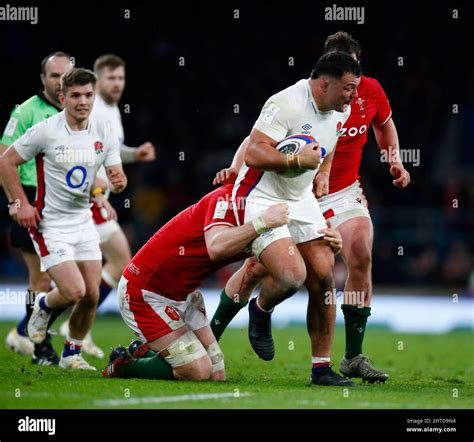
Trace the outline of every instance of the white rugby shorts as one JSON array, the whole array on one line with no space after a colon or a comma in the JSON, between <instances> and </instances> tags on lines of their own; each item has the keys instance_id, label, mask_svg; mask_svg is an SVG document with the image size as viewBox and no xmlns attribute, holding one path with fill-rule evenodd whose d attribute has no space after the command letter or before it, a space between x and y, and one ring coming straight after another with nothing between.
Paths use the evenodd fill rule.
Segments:
<instances>
[{"instance_id":1,"label":"white rugby shorts","mask_svg":"<svg viewBox=\"0 0 474 442\"><path fill-rule=\"evenodd\" d=\"M257 237L250 245L252 253L258 258L263 251L267 247L272 243L283 238L292 238L296 245L322 237L324 234L318 233L318 230L326 228L327 224L323 216L316 199L312 193L307 193L304 198L298 201L276 201L273 199L267 199L260 195L256 196L251 195L245 200L244 218L243 223L250 222L271 206L278 203L287 203L289 207L290 221L288 225L273 228Z\"/></svg>"},{"instance_id":2,"label":"white rugby shorts","mask_svg":"<svg viewBox=\"0 0 474 442\"><path fill-rule=\"evenodd\" d=\"M341 190L322 197L318 199L319 206L326 220L329 221L332 227L336 228L344 222L357 217L366 217L370 219L370 214L368 208L368 204L359 181L356 181L351 185Z\"/></svg>"},{"instance_id":3,"label":"white rugby shorts","mask_svg":"<svg viewBox=\"0 0 474 442\"><path fill-rule=\"evenodd\" d=\"M59 226L49 227L41 222L38 229L29 228L29 232L31 237L36 251L41 260L41 271L45 271L54 266L63 262L70 261L77 261L102 260L102 256L99 244L99 235L90 216L84 223L72 226Z\"/></svg>"}]
</instances>

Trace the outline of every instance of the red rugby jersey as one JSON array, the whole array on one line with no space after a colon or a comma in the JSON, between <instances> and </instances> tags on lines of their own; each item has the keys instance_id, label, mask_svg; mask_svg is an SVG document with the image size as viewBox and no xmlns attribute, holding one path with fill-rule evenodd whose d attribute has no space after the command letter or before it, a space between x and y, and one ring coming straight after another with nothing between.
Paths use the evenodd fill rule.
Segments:
<instances>
[{"instance_id":1,"label":"red rugby jersey","mask_svg":"<svg viewBox=\"0 0 474 442\"><path fill-rule=\"evenodd\" d=\"M241 253L226 260L215 262L211 261L205 244L204 233L208 228L218 225L238 226L231 205L232 185L225 185L204 196L200 201L184 210L159 229L136 254L123 272L124 277L138 287L177 301L182 301L201 285L203 281L220 268L250 256L249 254Z\"/></svg>"},{"instance_id":2,"label":"red rugby jersey","mask_svg":"<svg viewBox=\"0 0 474 442\"><path fill-rule=\"evenodd\" d=\"M351 114L341 131L332 164L329 180L329 194L336 192L354 183L359 177L359 170L362 154L362 148L367 141L367 133L371 124L378 125L384 125L390 118L392 113L389 102L382 87L376 79L362 76L361 81L357 89L358 93L358 98L354 99L351 105Z\"/></svg>"}]
</instances>

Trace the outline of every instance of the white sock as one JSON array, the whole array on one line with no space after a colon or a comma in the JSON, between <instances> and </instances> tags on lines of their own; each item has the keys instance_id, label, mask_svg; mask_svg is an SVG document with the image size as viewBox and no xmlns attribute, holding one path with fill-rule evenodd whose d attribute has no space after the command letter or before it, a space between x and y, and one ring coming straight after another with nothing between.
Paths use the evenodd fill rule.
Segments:
<instances>
[{"instance_id":1,"label":"white sock","mask_svg":"<svg viewBox=\"0 0 474 442\"><path fill-rule=\"evenodd\" d=\"M77 347L81 347L83 343L83 340L80 340L72 338L68 335L67 340L70 344L74 344Z\"/></svg>"},{"instance_id":2,"label":"white sock","mask_svg":"<svg viewBox=\"0 0 474 442\"><path fill-rule=\"evenodd\" d=\"M330 363L330 357L320 357L316 356L315 358L313 355L312 360L312 364Z\"/></svg>"}]
</instances>

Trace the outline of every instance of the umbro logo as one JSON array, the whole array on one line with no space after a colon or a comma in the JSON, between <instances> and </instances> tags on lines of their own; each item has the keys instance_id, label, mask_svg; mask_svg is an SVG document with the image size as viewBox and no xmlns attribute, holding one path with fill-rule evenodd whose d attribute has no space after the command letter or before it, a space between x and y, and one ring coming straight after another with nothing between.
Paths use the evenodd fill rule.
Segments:
<instances>
[{"instance_id":1,"label":"umbro logo","mask_svg":"<svg viewBox=\"0 0 474 442\"><path fill-rule=\"evenodd\" d=\"M307 123L303 125L302 128L303 130L307 132L308 131L313 127L309 124Z\"/></svg>"}]
</instances>

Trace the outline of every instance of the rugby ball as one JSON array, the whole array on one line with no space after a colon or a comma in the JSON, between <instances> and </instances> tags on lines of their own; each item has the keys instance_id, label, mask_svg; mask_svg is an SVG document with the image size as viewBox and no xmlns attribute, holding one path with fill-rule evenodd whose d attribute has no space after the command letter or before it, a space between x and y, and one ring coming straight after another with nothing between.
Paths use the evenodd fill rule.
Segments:
<instances>
[{"instance_id":1,"label":"rugby ball","mask_svg":"<svg viewBox=\"0 0 474 442\"><path fill-rule=\"evenodd\" d=\"M312 143L316 141L312 136L303 134L296 134L288 137L281 141L276 147L278 151L285 154L292 153L296 154L307 144ZM295 177L300 175L306 172L307 170L290 169L284 172L276 172L282 175L288 177ZM325 154L326 150L322 147L322 153L321 158L323 158Z\"/></svg>"}]
</instances>

